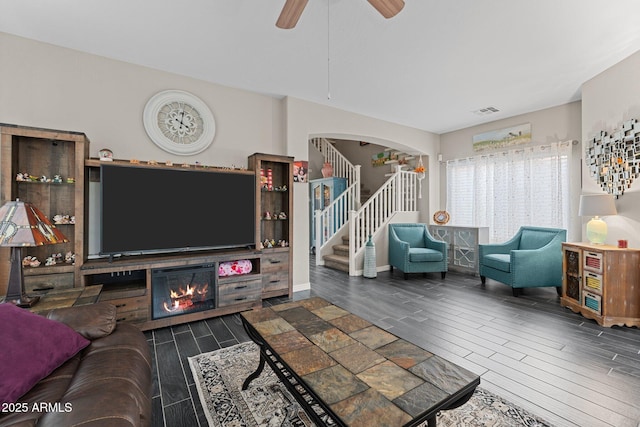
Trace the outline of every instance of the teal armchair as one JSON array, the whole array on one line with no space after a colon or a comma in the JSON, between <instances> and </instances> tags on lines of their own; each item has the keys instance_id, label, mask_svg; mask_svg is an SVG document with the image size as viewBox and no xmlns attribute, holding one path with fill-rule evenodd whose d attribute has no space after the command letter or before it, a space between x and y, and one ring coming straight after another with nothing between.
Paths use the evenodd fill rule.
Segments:
<instances>
[{"instance_id":1,"label":"teal armchair","mask_svg":"<svg viewBox=\"0 0 640 427\"><path fill-rule=\"evenodd\" d=\"M557 292L561 295L562 277L562 249L561 244L566 241L566 230L550 228L523 226L511 239L506 242L498 244L479 244L479 272L482 284L485 284L487 277L508 285L512 287L514 296L518 296L523 288L536 287L556 287Z\"/></svg>"},{"instance_id":2,"label":"teal armchair","mask_svg":"<svg viewBox=\"0 0 640 427\"><path fill-rule=\"evenodd\" d=\"M389 233L388 254L391 273L394 267L400 270L404 273L404 278L407 279L409 273L441 272L441 276L444 280L448 268L447 259L447 248L445 242L435 240L430 234L425 224L404 223L388 224Z\"/></svg>"}]
</instances>

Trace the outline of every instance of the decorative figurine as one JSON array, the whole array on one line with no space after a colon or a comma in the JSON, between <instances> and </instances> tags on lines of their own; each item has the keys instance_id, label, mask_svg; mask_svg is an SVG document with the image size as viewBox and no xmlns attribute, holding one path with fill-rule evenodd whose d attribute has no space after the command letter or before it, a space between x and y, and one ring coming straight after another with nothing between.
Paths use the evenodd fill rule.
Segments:
<instances>
[{"instance_id":1,"label":"decorative figurine","mask_svg":"<svg viewBox=\"0 0 640 427\"><path fill-rule=\"evenodd\" d=\"M57 175L54 175L52 182L55 183L59 184L63 182L62 176L59 174L55 174Z\"/></svg>"},{"instance_id":2,"label":"decorative figurine","mask_svg":"<svg viewBox=\"0 0 640 427\"><path fill-rule=\"evenodd\" d=\"M286 220L287 218L287 214L283 211L278 214L278 219L282 220Z\"/></svg>"},{"instance_id":3,"label":"decorative figurine","mask_svg":"<svg viewBox=\"0 0 640 427\"><path fill-rule=\"evenodd\" d=\"M71 184L75 183L75 178L71 177L68 177L66 180L67 183Z\"/></svg>"},{"instance_id":4,"label":"decorative figurine","mask_svg":"<svg viewBox=\"0 0 640 427\"><path fill-rule=\"evenodd\" d=\"M264 219L267 220L271 220L272 218L271 213L268 211L266 211L264 215Z\"/></svg>"},{"instance_id":5,"label":"decorative figurine","mask_svg":"<svg viewBox=\"0 0 640 427\"><path fill-rule=\"evenodd\" d=\"M100 161L113 161L113 153L110 149L104 148L98 151L98 153Z\"/></svg>"},{"instance_id":6,"label":"decorative figurine","mask_svg":"<svg viewBox=\"0 0 640 427\"><path fill-rule=\"evenodd\" d=\"M51 256L47 258L45 262L45 266L51 266L56 265L56 261L54 257L52 256Z\"/></svg>"}]
</instances>

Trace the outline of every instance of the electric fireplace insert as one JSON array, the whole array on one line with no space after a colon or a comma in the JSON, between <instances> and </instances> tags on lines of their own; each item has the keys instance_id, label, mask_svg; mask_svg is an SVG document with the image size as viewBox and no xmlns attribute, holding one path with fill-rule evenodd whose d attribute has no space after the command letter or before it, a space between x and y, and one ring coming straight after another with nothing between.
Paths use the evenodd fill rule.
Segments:
<instances>
[{"instance_id":1,"label":"electric fireplace insert","mask_svg":"<svg viewBox=\"0 0 640 427\"><path fill-rule=\"evenodd\" d=\"M216 268L214 263L194 266L156 269L152 270L151 286L152 290L152 318L157 319L208 310L215 308L215 278Z\"/></svg>"}]
</instances>

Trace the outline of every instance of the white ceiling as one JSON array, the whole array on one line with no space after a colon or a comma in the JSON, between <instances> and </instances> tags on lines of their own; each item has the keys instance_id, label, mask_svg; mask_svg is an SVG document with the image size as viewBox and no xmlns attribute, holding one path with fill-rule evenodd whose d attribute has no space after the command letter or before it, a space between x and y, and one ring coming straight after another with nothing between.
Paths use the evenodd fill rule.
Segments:
<instances>
[{"instance_id":1,"label":"white ceiling","mask_svg":"<svg viewBox=\"0 0 640 427\"><path fill-rule=\"evenodd\" d=\"M640 49L640 0L406 0L406 7L395 17L386 21L366 0L310 0L295 30L280 30L274 25L285 0L0 0L0 31L229 86L280 97L290 96L437 133L442 133L581 99L580 84ZM487 116L478 116L472 111L491 106L501 111Z\"/></svg>"}]
</instances>

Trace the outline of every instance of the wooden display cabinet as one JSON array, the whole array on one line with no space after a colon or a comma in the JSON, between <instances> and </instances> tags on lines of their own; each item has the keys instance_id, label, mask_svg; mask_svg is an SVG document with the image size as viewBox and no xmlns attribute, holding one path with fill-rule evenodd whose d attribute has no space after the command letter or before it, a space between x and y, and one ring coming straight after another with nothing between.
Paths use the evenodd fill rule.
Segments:
<instances>
[{"instance_id":1,"label":"wooden display cabinet","mask_svg":"<svg viewBox=\"0 0 640 427\"><path fill-rule=\"evenodd\" d=\"M293 233L292 223L293 211L293 157L256 153L248 157L248 168L256 172L256 248L262 248L263 253L262 276L262 297L267 298L286 295L292 296L292 254L291 250Z\"/></svg>"},{"instance_id":2,"label":"wooden display cabinet","mask_svg":"<svg viewBox=\"0 0 640 427\"><path fill-rule=\"evenodd\" d=\"M614 325L623 326L635 326L640 327L640 249L619 248L606 245L594 245L586 243L563 243L563 279L561 305L594 320L601 326L609 327Z\"/></svg>"},{"instance_id":3,"label":"wooden display cabinet","mask_svg":"<svg viewBox=\"0 0 640 427\"><path fill-rule=\"evenodd\" d=\"M86 188L84 162L88 155L89 141L84 133L53 130L5 124L0 124L1 146L1 167L0 190L2 202L19 199L31 203L46 215L70 241L66 243L23 249L23 256L36 256L41 263L39 267L24 267L25 292L29 294L47 290L68 288L81 285L79 272L86 255L85 192ZM0 253L0 295L6 294L6 285L8 280L9 262L8 248L1 248ZM45 266L46 258L58 253L62 254L63 260L67 252L75 253L75 264L59 262L55 265ZM53 219L56 214L66 216L70 219L57 224ZM37 179L16 180L19 173L25 173ZM60 175L61 182L54 180L55 175Z\"/></svg>"}]
</instances>

